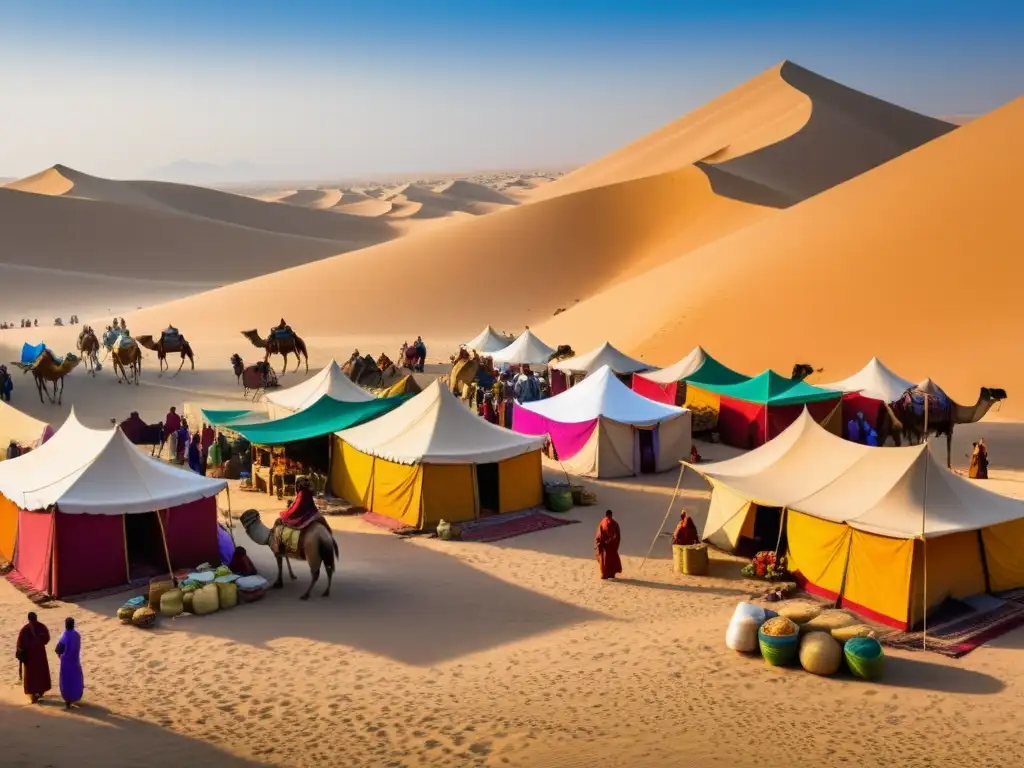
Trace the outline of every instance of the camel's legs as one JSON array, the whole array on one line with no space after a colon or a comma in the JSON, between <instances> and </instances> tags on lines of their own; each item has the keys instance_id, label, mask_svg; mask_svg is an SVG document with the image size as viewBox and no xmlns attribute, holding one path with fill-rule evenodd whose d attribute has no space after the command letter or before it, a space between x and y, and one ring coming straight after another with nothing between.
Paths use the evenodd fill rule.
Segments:
<instances>
[{"instance_id":1,"label":"camel's legs","mask_svg":"<svg viewBox=\"0 0 1024 768\"><path fill-rule=\"evenodd\" d=\"M290 559L286 558L285 560L287 565L290 577L294 582L297 578L293 571Z\"/></svg>"},{"instance_id":2,"label":"camel's legs","mask_svg":"<svg viewBox=\"0 0 1024 768\"><path fill-rule=\"evenodd\" d=\"M46 404L43 398L43 384L41 376L35 376L35 381L37 385L37 390L42 404Z\"/></svg>"},{"instance_id":3,"label":"camel's legs","mask_svg":"<svg viewBox=\"0 0 1024 768\"><path fill-rule=\"evenodd\" d=\"M325 590L322 595L324 597L328 597L330 594L334 569L334 568L329 565L325 563L325 566L327 578L327 586Z\"/></svg>"},{"instance_id":4,"label":"camel's legs","mask_svg":"<svg viewBox=\"0 0 1024 768\"><path fill-rule=\"evenodd\" d=\"M276 589L283 588L283 583L282 556L276 553L275 555L277 561L278 571L278 576L277 580L273 583L272 587Z\"/></svg>"},{"instance_id":5,"label":"camel's legs","mask_svg":"<svg viewBox=\"0 0 1024 768\"><path fill-rule=\"evenodd\" d=\"M183 367L185 360L185 356L183 355L180 363L179 368L174 375L175 376L176 376L180 373L183 368ZM194 364L193 366L193 371L194 369Z\"/></svg>"},{"instance_id":6,"label":"camel's legs","mask_svg":"<svg viewBox=\"0 0 1024 768\"><path fill-rule=\"evenodd\" d=\"M288 358L288 352L282 352L283 364L282 375L287 372Z\"/></svg>"},{"instance_id":7,"label":"camel's legs","mask_svg":"<svg viewBox=\"0 0 1024 768\"><path fill-rule=\"evenodd\" d=\"M56 393L58 382L60 386L60 392L58 398L58 405L62 405L62 398L64 382L64 378L62 375L58 380L54 382L55 395Z\"/></svg>"},{"instance_id":8,"label":"camel's legs","mask_svg":"<svg viewBox=\"0 0 1024 768\"><path fill-rule=\"evenodd\" d=\"M302 600L308 600L313 589L319 578L320 572L320 567L318 563L315 568L311 566L310 570L311 578L309 586L304 594L299 598Z\"/></svg>"}]
</instances>

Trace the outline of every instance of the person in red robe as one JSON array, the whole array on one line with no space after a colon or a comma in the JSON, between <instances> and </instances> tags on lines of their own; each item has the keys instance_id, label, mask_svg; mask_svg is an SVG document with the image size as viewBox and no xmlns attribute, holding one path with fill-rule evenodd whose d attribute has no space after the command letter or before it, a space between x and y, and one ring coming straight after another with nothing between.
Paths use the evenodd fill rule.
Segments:
<instances>
[{"instance_id":1,"label":"person in red robe","mask_svg":"<svg viewBox=\"0 0 1024 768\"><path fill-rule=\"evenodd\" d=\"M489 392L485 393L483 404L482 403L480 410L480 416L486 421L493 424L498 424L498 415L495 409L494 404L493 394Z\"/></svg>"},{"instance_id":2,"label":"person in red robe","mask_svg":"<svg viewBox=\"0 0 1024 768\"><path fill-rule=\"evenodd\" d=\"M617 575L622 573L622 566L618 552L621 541L621 535L619 525L613 518L612 510L607 510L597 529L595 540L595 552L601 579L614 579Z\"/></svg>"},{"instance_id":3,"label":"person in red robe","mask_svg":"<svg viewBox=\"0 0 1024 768\"><path fill-rule=\"evenodd\" d=\"M38 702L51 688L51 679L46 650L50 637L47 627L39 622L35 613L31 611L28 615L28 622L19 632L16 648L16 657L23 667L23 692L30 697L32 703Z\"/></svg>"},{"instance_id":4,"label":"person in red robe","mask_svg":"<svg viewBox=\"0 0 1024 768\"><path fill-rule=\"evenodd\" d=\"M692 518L689 517L687 511L683 510L681 513L681 518L673 534L672 545L687 546L699 543L699 538L697 530Z\"/></svg>"},{"instance_id":5,"label":"person in red robe","mask_svg":"<svg viewBox=\"0 0 1024 768\"><path fill-rule=\"evenodd\" d=\"M288 528L302 528L312 520L321 514L315 503L312 492L307 481L301 480L296 483L297 496L291 506L280 514L280 518Z\"/></svg>"}]
</instances>

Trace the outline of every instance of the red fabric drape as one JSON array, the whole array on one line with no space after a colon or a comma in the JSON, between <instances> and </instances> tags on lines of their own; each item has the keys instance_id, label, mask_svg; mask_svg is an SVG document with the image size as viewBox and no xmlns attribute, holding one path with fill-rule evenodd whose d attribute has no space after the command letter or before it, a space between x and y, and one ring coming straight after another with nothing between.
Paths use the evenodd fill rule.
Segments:
<instances>
[{"instance_id":1,"label":"red fabric drape","mask_svg":"<svg viewBox=\"0 0 1024 768\"><path fill-rule=\"evenodd\" d=\"M18 535L18 543L16 548L15 569L33 588L43 592L50 592L50 577L51 555L53 548L53 513L19 510Z\"/></svg>"},{"instance_id":2,"label":"red fabric drape","mask_svg":"<svg viewBox=\"0 0 1024 768\"><path fill-rule=\"evenodd\" d=\"M59 598L117 586L128 582L125 561L124 527L121 515L67 514L56 512L54 560L54 577L53 594Z\"/></svg>"},{"instance_id":3,"label":"red fabric drape","mask_svg":"<svg viewBox=\"0 0 1024 768\"><path fill-rule=\"evenodd\" d=\"M871 425L877 427L878 416L883 404L880 400L869 398L857 393L851 393L843 396L843 436L847 438L846 426L849 421L856 418L858 412L863 413L866 421Z\"/></svg>"},{"instance_id":4,"label":"red fabric drape","mask_svg":"<svg viewBox=\"0 0 1024 768\"><path fill-rule=\"evenodd\" d=\"M666 385L660 384L645 378L639 374L634 374L632 378L632 389L639 394L651 400L671 405L675 405L679 386L679 382L673 382Z\"/></svg>"},{"instance_id":5,"label":"red fabric drape","mask_svg":"<svg viewBox=\"0 0 1024 768\"><path fill-rule=\"evenodd\" d=\"M160 515L172 565L175 570L194 567L205 562L214 563L219 561L219 554L217 536L217 512L216 499L211 497L161 511Z\"/></svg>"},{"instance_id":6,"label":"red fabric drape","mask_svg":"<svg viewBox=\"0 0 1024 768\"><path fill-rule=\"evenodd\" d=\"M764 438L764 406L728 397L721 396L718 426L721 442L732 447L747 449L763 444Z\"/></svg>"},{"instance_id":7,"label":"red fabric drape","mask_svg":"<svg viewBox=\"0 0 1024 768\"><path fill-rule=\"evenodd\" d=\"M549 380L551 397L565 391L569 388L569 384L568 375L556 369L549 369L550 378Z\"/></svg>"}]
</instances>

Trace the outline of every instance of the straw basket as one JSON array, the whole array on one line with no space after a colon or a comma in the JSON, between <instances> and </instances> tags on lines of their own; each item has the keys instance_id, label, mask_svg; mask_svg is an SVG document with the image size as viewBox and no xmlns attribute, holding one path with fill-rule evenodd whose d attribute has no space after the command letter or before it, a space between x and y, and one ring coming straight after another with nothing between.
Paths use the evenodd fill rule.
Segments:
<instances>
[{"instance_id":1,"label":"straw basket","mask_svg":"<svg viewBox=\"0 0 1024 768\"><path fill-rule=\"evenodd\" d=\"M758 631L759 648L766 662L774 666L785 666L793 663L798 658L800 634L797 628L792 634L783 636L765 634L763 625Z\"/></svg>"},{"instance_id":2,"label":"straw basket","mask_svg":"<svg viewBox=\"0 0 1024 768\"><path fill-rule=\"evenodd\" d=\"M577 506L583 506L583 496L585 489L583 485L570 485L570 489L571 491L573 504Z\"/></svg>"},{"instance_id":3,"label":"straw basket","mask_svg":"<svg viewBox=\"0 0 1024 768\"><path fill-rule=\"evenodd\" d=\"M880 679L884 672L884 654L880 644L875 638L857 637L847 641L844 647L844 654L848 665L851 671L856 677L870 681Z\"/></svg>"},{"instance_id":4,"label":"straw basket","mask_svg":"<svg viewBox=\"0 0 1024 768\"><path fill-rule=\"evenodd\" d=\"M217 586L211 583L193 592L193 610L196 615L204 615L216 612L219 608L219 591Z\"/></svg>"},{"instance_id":5,"label":"straw basket","mask_svg":"<svg viewBox=\"0 0 1024 768\"><path fill-rule=\"evenodd\" d=\"M165 617L172 618L182 613L184 609L183 602L183 593L178 589L173 589L163 593L160 599L160 614Z\"/></svg>"},{"instance_id":6,"label":"straw basket","mask_svg":"<svg viewBox=\"0 0 1024 768\"><path fill-rule=\"evenodd\" d=\"M154 611L158 611L160 607L160 601L163 594L175 588L176 585L173 579L165 576L151 579L149 584L148 603L149 607Z\"/></svg>"},{"instance_id":7,"label":"straw basket","mask_svg":"<svg viewBox=\"0 0 1024 768\"><path fill-rule=\"evenodd\" d=\"M556 512L568 512L573 506L573 495L570 488L563 487L545 488L544 497L545 505L549 511Z\"/></svg>"},{"instance_id":8,"label":"straw basket","mask_svg":"<svg viewBox=\"0 0 1024 768\"><path fill-rule=\"evenodd\" d=\"M707 546L703 544L682 546L673 544L673 557L677 572L682 574L702 576L709 573L709 558Z\"/></svg>"},{"instance_id":9,"label":"straw basket","mask_svg":"<svg viewBox=\"0 0 1024 768\"><path fill-rule=\"evenodd\" d=\"M235 607L238 603L238 588L234 580L221 580L222 577L215 580L216 587L218 592L219 604L220 609L227 609Z\"/></svg>"},{"instance_id":10,"label":"straw basket","mask_svg":"<svg viewBox=\"0 0 1024 768\"><path fill-rule=\"evenodd\" d=\"M150 628L156 623L156 612L148 607L138 609L134 612L132 622L133 625L140 628Z\"/></svg>"}]
</instances>

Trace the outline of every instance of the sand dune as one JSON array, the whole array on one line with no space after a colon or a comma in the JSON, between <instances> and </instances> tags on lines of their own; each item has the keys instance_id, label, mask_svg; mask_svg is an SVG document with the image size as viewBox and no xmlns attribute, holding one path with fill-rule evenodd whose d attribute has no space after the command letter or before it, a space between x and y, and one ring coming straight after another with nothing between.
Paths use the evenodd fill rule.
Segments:
<instances>
[{"instance_id":1,"label":"sand dune","mask_svg":"<svg viewBox=\"0 0 1024 768\"><path fill-rule=\"evenodd\" d=\"M973 402L979 386L1005 387L1011 394L1003 415L1024 415L1024 401L1012 394L1024 392L1024 363L1005 351L1016 347L1024 329L1017 287L1024 242L1017 202L1024 165L1018 142L1024 128L1024 98L866 174L619 286L537 327L542 337L569 338L585 348L611 333L620 347L658 363L669 362L699 342L731 365L753 373L771 365L786 371L798 360L825 367L825 378L836 379L854 372L874 354L911 380L932 376L958 400Z\"/></svg>"},{"instance_id":2,"label":"sand dune","mask_svg":"<svg viewBox=\"0 0 1024 768\"><path fill-rule=\"evenodd\" d=\"M723 173L740 177L784 196L792 203L840 183L951 130L954 126L901 108L853 90L786 61L719 98L627 146L537 190L538 199L661 173L694 163L717 166Z\"/></svg>"},{"instance_id":3,"label":"sand dune","mask_svg":"<svg viewBox=\"0 0 1024 768\"><path fill-rule=\"evenodd\" d=\"M443 194L447 197L472 203L488 203L496 205L515 205L519 202L494 188L462 179L458 179L446 182L433 188L434 193Z\"/></svg>"},{"instance_id":4,"label":"sand dune","mask_svg":"<svg viewBox=\"0 0 1024 768\"><path fill-rule=\"evenodd\" d=\"M323 210L333 208L339 204L343 195L342 191L338 189L312 189L308 190L299 190L278 198L277 202L280 202L295 206Z\"/></svg>"},{"instance_id":5,"label":"sand dune","mask_svg":"<svg viewBox=\"0 0 1024 768\"><path fill-rule=\"evenodd\" d=\"M542 320L625 279L670 262L695 249L773 215L833 178L837 183L952 127L866 97L786 62L696 112L613 155L541 188L562 193L545 195L530 204L463 221L344 256L224 288L209 296L177 303L172 311L205 314L204 306L224 302L248 309L253 323L266 323L264 306L273 304L287 313L291 324L308 334L383 335L424 332L445 343L454 342L485 320L512 329ZM463 198L479 191L469 185L453 184L440 193L414 183L385 191L393 206L388 218L452 215L465 206ZM493 291L464 288L485 268L510 265L509 287L519 299L495 302ZM419 302L395 302L381 312L380 296L393 295L395 286L414 277L429 311ZM209 315L210 327L233 333L241 318ZM824 162L818 144L846 154L842 160ZM859 112L865 122L849 125L833 115ZM338 286L345 286L346 301L339 307L335 298ZM573 336L573 329L564 325L557 343ZM595 332L608 334L608 324L594 324ZM714 163L693 164L715 153ZM666 282L660 290L676 291L678 287ZM790 83L798 82L811 96Z\"/></svg>"}]
</instances>

